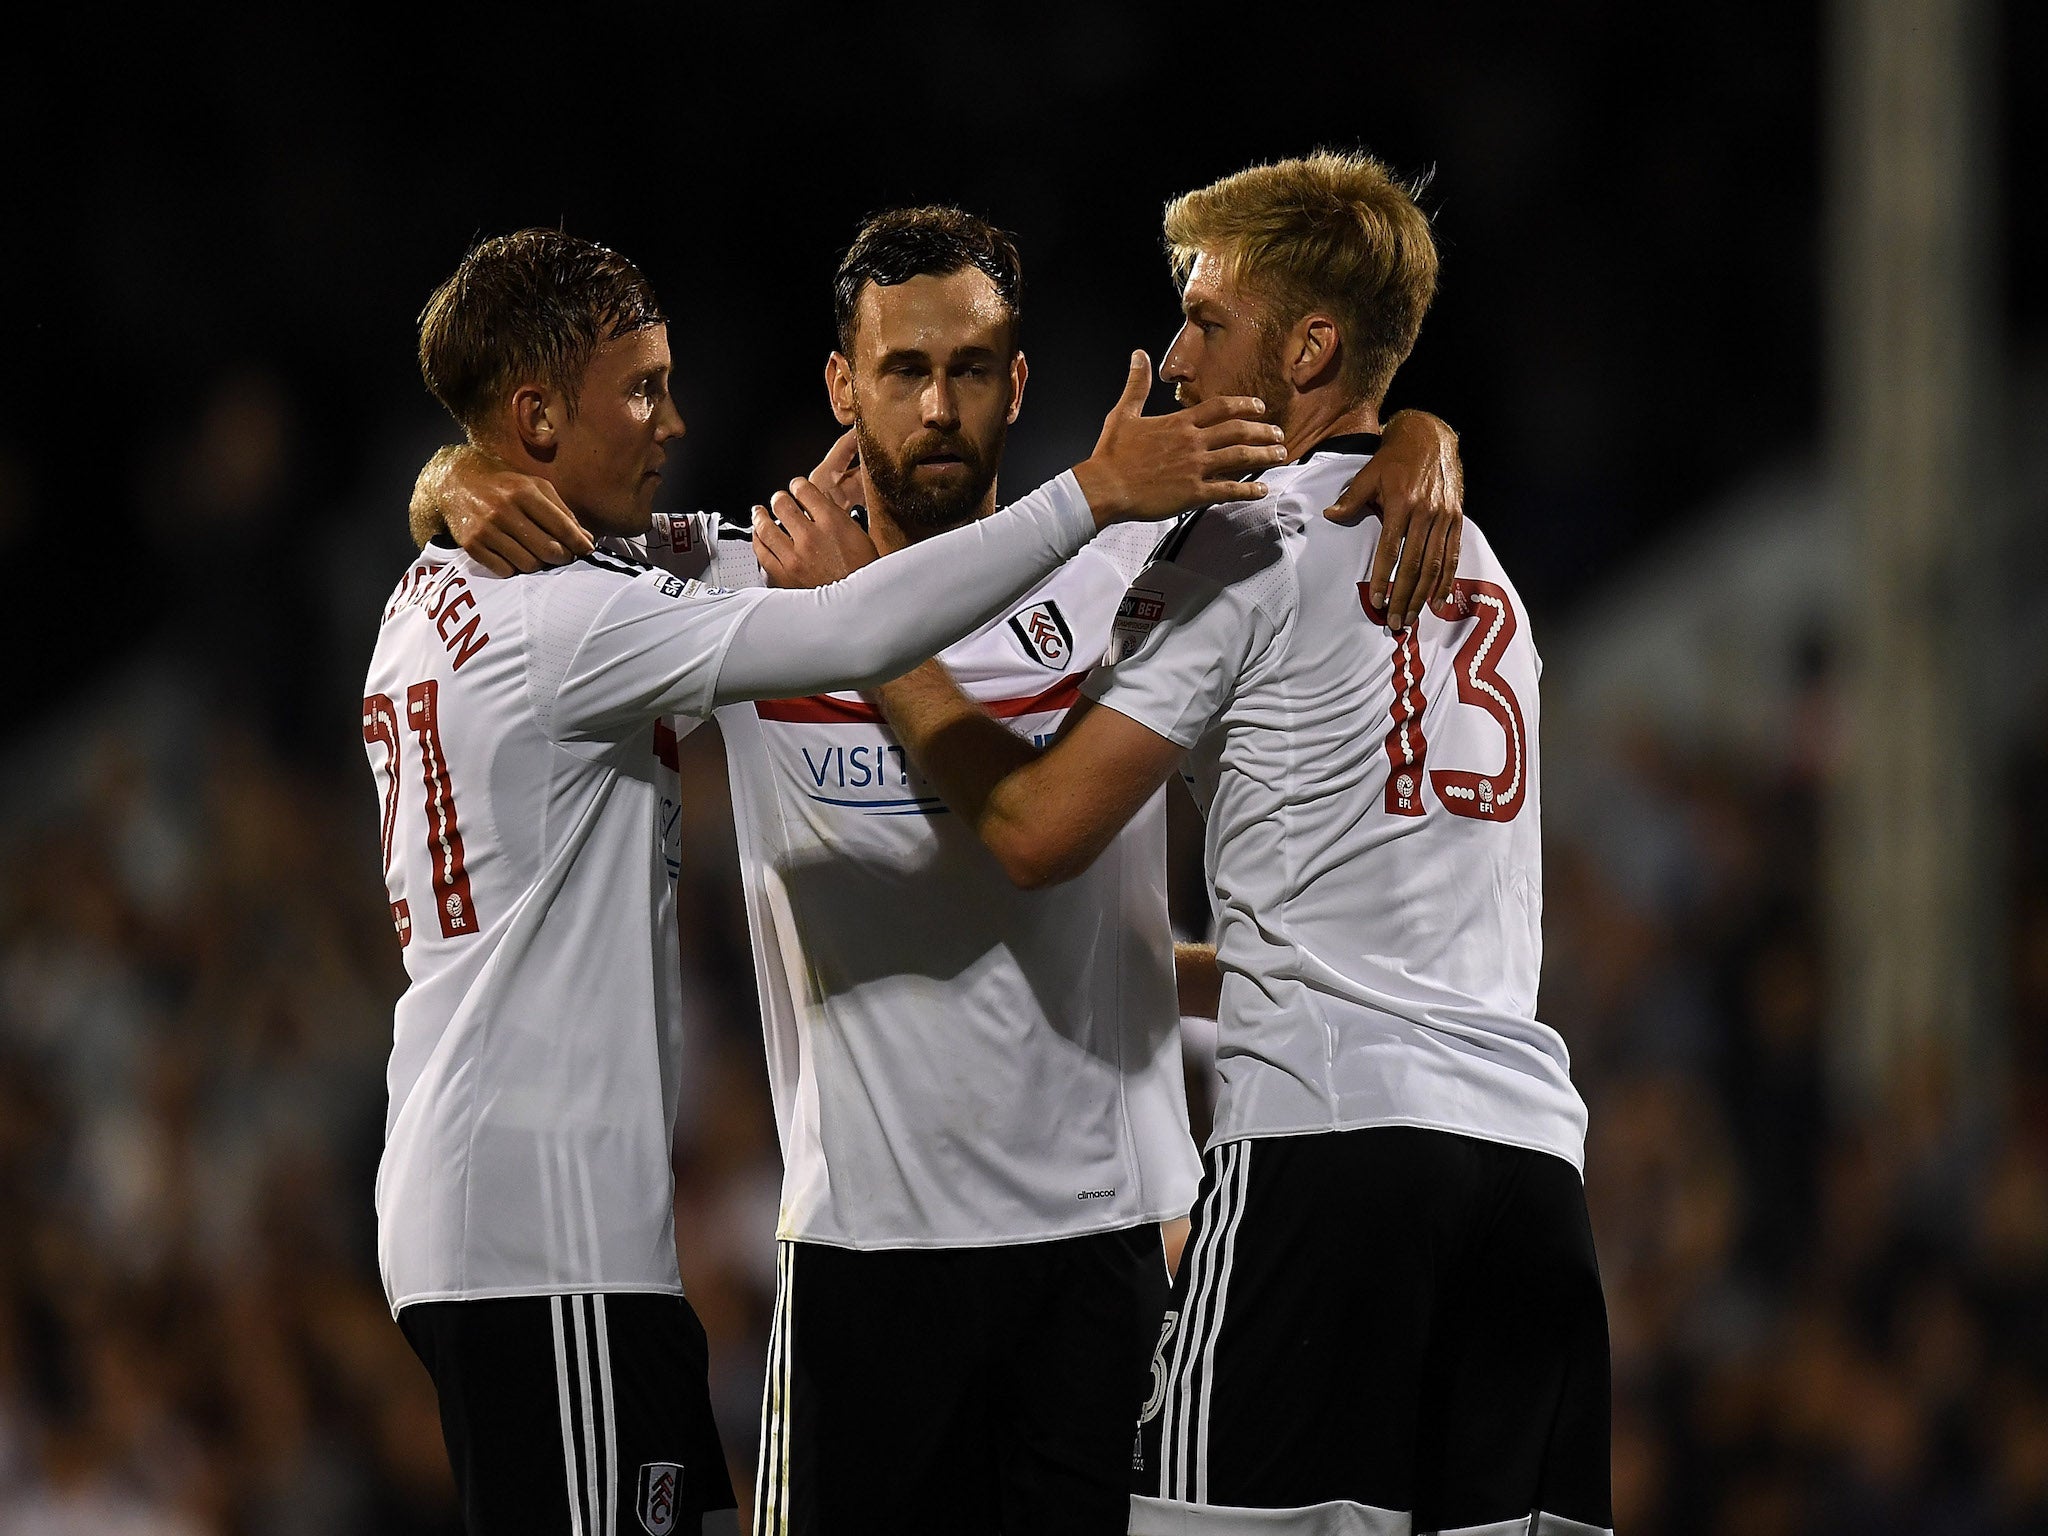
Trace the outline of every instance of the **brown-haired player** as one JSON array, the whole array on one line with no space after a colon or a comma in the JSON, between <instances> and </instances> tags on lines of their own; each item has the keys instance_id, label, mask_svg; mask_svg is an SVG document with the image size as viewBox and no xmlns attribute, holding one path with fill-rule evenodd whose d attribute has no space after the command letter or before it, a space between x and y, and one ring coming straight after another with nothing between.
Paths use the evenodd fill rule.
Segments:
<instances>
[{"instance_id":1,"label":"brown-haired player","mask_svg":"<svg viewBox=\"0 0 2048 1536\"><path fill-rule=\"evenodd\" d=\"M1390 622L1368 583L1375 530L1322 515L1336 491L1379 448L1379 404L1433 297L1438 263L1429 226L1409 192L1366 155L1323 153L1239 172L1170 204L1165 227L1186 319L1160 370L1184 403L1257 393L1285 432L1289 459L1260 500L1191 514L1129 588L1110 653L1045 749L1003 730L933 667L877 691L897 735L950 805L1023 887L1057 884L1083 874L1176 770L1187 775L1208 816L1207 861L1215 895L1220 1094L1199 1203L1143 1410L1132 1532L1593 1536L1609 1527L1607 1325L1580 1172L1586 1119L1560 1038L1534 1016L1541 940L1537 656L1519 598L1479 530L1469 526L1450 591L1411 623Z\"/></svg>"},{"instance_id":2,"label":"brown-haired player","mask_svg":"<svg viewBox=\"0 0 2048 1536\"><path fill-rule=\"evenodd\" d=\"M379 791L381 839L391 913L410 981L395 1010L386 1143L377 1181L380 1266L394 1315L433 1377L467 1528L481 1536L731 1528L734 1498L708 1403L704 1336L678 1282L670 1166L683 1026L673 887L680 784L671 722L740 701L877 683L988 621L1116 518L1164 516L1208 499L1257 493L1237 478L1277 460L1276 434L1244 400L1149 418L1139 414L1149 370L1141 353L1092 457L1009 509L815 591L721 591L607 552L504 580L447 542L431 544L405 569L386 606L364 688L362 736ZM645 534L664 451L680 436L663 315L639 271L617 254L557 231L530 230L479 244L431 300L421 320L421 371L474 444L549 487L592 533L624 540ZM837 503L801 479L758 521L754 547L762 563L841 572L872 556L864 534Z\"/></svg>"},{"instance_id":3,"label":"brown-haired player","mask_svg":"<svg viewBox=\"0 0 2048 1536\"><path fill-rule=\"evenodd\" d=\"M778 1291L755 1502L757 1531L798 1533L887 1526L896 1531L1122 1532L1127 1524L1131 1434L1166 1304L1159 1223L1189 1210L1201 1171L1186 1130L1164 868L1164 805L1155 800L1082 879L1048 892L1020 892L914 777L873 706L851 691L720 710L785 1164ZM994 511L1003 443L1025 395L1021 261L1008 234L957 208L889 209L862 224L833 281L837 347L825 368L830 405L859 443L853 484L883 557ZM1042 738L1057 730L1157 535L1099 541L1015 601L1007 619L946 649L939 660L1014 731ZM744 544L719 543L712 519L659 519L651 551L672 569L737 588L763 580ZM1441 461L1449 433L1423 417L1404 421L1412 453L1381 458L1362 487L1395 498ZM509 512L509 484L467 454L444 466L441 495ZM463 516L463 537L477 541L486 521Z\"/></svg>"}]
</instances>

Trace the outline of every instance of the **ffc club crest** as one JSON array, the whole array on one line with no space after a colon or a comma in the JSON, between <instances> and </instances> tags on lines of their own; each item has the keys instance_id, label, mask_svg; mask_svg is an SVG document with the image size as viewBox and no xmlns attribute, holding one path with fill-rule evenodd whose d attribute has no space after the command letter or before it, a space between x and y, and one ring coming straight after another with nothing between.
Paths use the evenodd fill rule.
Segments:
<instances>
[{"instance_id":1,"label":"ffc club crest","mask_svg":"<svg viewBox=\"0 0 2048 1536\"><path fill-rule=\"evenodd\" d=\"M650 1536L670 1536L677 1526L682 1467L679 1463L653 1462L641 1466L638 1486L637 1511L640 1522Z\"/></svg>"},{"instance_id":2,"label":"ffc club crest","mask_svg":"<svg viewBox=\"0 0 2048 1536\"><path fill-rule=\"evenodd\" d=\"M1046 600L1033 604L1010 617L1008 625L1028 656L1034 661L1050 670L1063 671L1073 655L1073 638L1069 625L1052 600Z\"/></svg>"}]
</instances>

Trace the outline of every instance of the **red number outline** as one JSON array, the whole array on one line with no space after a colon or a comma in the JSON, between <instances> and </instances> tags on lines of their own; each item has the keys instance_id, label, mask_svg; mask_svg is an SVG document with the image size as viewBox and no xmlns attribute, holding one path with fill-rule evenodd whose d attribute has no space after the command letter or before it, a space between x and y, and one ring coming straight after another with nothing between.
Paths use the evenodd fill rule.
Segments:
<instances>
[{"instance_id":1,"label":"red number outline","mask_svg":"<svg viewBox=\"0 0 2048 1536\"><path fill-rule=\"evenodd\" d=\"M397 802L398 743L396 706L387 694L377 693L363 699L363 737L366 747L382 743L386 750L383 766L377 771L382 781L381 843L383 866L387 873L390 869Z\"/></svg>"},{"instance_id":2,"label":"red number outline","mask_svg":"<svg viewBox=\"0 0 2048 1536\"><path fill-rule=\"evenodd\" d=\"M429 680L411 685L407 691L407 717L420 743L426 800L427 843L436 909L443 937L456 938L479 931L452 789L438 729L438 682Z\"/></svg>"},{"instance_id":3,"label":"red number outline","mask_svg":"<svg viewBox=\"0 0 2048 1536\"><path fill-rule=\"evenodd\" d=\"M1490 775L1452 769L1430 770L1430 781L1446 811L1471 819L1501 822L1514 820L1527 798L1527 731L1515 692L1497 670L1520 626L1507 592L1495 583L1458 578L1448 599L1431 607L1436 616L1453 621L1478 619L1456 654L1453 663L1459 701L1484 709L1502 729L1507 753L1501 769Z\"/></svg>"},{"instance_id":4,"label":"red number outline","mask_svg":"<svg viewBox=\"0 0 2048 1536\"><path fill-rule=\"evenodd\" d=\"M1389 767L1383 807L1389 815L1423 816L1421 788L1429 745L1422 724L1427 701L1423 686L1425 671L1414 624L1395 635L1395 652L1392 660L1394 693L1389 712L1390 726L1384 741ZM1359 582L1358 589L1361 606L1373 623L1384 627L1387 615L1371 603L1369 583Z\"/></svg>"},{"instance_id":5,"label":"red number outline","mask_svg":"<svg viewBox=\"0 0 2048 1536\"><path fill-rule=\"evenodd\" d=\"M1527 732L1517 696L1497 668L1520 627L1506 590L1488 581L1459 578L1449 598L1430 605L1430 613L1450 623L1479 619L1452 659L1459 701L1484 709L1502 730L1507 754L1501 769L1490 775L1454 769L1425 769L1429 745L1421 724L1428 704L1423 685L1425 670L1414 624L1395 634L1392 664L1393 695L1384 747L1390 764L1384 804L1389 815L1423 816L1421 783L1425 773L1445 811L1470 819L1498 822L1513 821L1526 799ZM1374 624L1385 626L1386 614L1372 604L1368 583L1357 584L1362 609Z\"/></svg>"}]
</instances>

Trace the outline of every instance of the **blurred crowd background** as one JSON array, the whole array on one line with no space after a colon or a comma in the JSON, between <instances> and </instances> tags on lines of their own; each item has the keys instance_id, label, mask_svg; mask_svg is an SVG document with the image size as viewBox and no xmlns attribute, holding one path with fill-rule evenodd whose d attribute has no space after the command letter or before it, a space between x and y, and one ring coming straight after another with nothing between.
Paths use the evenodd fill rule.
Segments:
<instances>
[{"instance_id":1,"label":"blurred crowd background","mask_svg":"<svg viewBox=\"0 0 2048 1536\"><path fill-rule=\"evenodd\" d=\"M553 222L634 254L666 296L690 436L670 467L668 505L740 507L812 463L833 435L821 392L833 264L862 214L897 201L954 200L1018 232L1032 382L1004 480L1013 495L1085 454L1132 345L1161 352L1176 320L1156 227L1166 197L1258 158L1361 142L1429 184L1445 260L1443 293L1390 403L1434 409L1464 433L1470 507L1519 583L1545 656L1546 958L1541 1013L1566 1036L1592 1117L1587 1171L1615 1339L1617 1528L1628 1533L2048 1533L2048 798L2048 607L2038 590L2048 459L2048 13L2021 0L1974 6L1979 347L1966 477L1989 506L1969 580L1908 595L1980 642L1955 708L1984 709L1979 838L1957 840L1982 900L1983 983L1964 1052L1913 1043L1876 1077L1842 1070L1856 1025L1830 935L1840 916L1839 784L1860 744L1845 724L1855 516L1831 442L1831 105L1854 4L1666 9L1586 0L1551 8L1354 6L1343 19L1134 7L868 11L812 36L773 6L747 22L677 8L519 20L187 16L161 36L53 14L52 67L1 107L31 153L17 163L0 482L10 697L0 761L0 1536L313 1536L454 1529L433 1396L378 1290L371 1200L398 953L387 926L356 707L376 615L408 552L403 510L416 465L452 432L419 385L411 350L418 305L476 235ZM682 939L695 1033L675 1156L684 1282L713 1339L714 1391L738 1486L750 1487L779 1177L716 730L687 737ZM1194 936L1208 921L1189 808L1176 807L1176 918ZM1198 1030L1188 1052L1198 1123L1208 1081Z\"/></svg>"}]
</instances>

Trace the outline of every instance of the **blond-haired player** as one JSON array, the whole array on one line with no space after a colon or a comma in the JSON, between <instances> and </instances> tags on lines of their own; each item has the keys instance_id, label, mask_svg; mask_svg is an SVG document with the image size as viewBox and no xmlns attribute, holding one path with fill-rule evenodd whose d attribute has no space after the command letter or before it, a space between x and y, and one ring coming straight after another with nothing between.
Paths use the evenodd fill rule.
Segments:
<instances>
[{"instance_id":1,"label":"blond-haired player","mask_svg":"<svg viewBox=\"0 0 2048 1536\"><path fill-rule=\"evenodd\" d=\"M1325 153L1247 170L1173 202L1165 226L1186 319L1161 369L1183 402L1257 393L1285 432L1290 465L1267 473L1265 498L1188 517L1125 594L1110 656L1044 750L999 729L931 667L879 691L892 726L933 783L1022 885L1049 885L1086 868L1175 770L1187 775L1208 815L1206 855L1216 903L1221 1095L1197 1214L1142 1415L1133 1533L1594 1533L1609 1526L1607 1326L1581 1179L1585 1117L1561 1039L1535 1017L1540 937L1536 654L1520 600L1479 529L1469 528L1449 594L1412 622L1389 625L1370 588L1371 523L1348 527L1321 512L1377 446L1378 407L1432 300L1438 267L1430 227L1409 193L1367 155Z\"/></svg>"}]
</instances>

